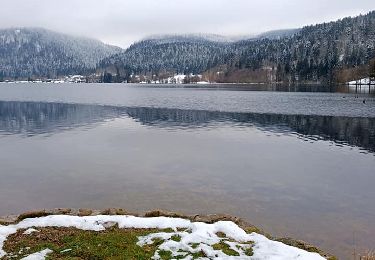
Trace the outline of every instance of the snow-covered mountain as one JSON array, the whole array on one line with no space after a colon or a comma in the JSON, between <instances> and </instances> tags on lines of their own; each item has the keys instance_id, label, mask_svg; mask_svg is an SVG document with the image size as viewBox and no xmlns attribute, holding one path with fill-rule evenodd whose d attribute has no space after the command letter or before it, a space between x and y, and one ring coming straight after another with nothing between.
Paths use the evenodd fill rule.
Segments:
<instances>
[{"instance_id":1,"label":"snow-covered mountain","mask_svg":"<svg viewBox=\"0 0 375 260\"><path fill-rule=\"evenodd\" d=\"M28 77L53 77L61 75L76 74L95 69L98 62L104 58L120 52L122 48L107 45L99 41L87 38L70 36L39 28L12 28L0 30L0 73L2 77L10 77L14 78L19 77L23 78Z\"/></svg>"},{"instance_id":2,"label":"snow-covered mountain","mask_svg":"<svg viewBox=\"0 0 375 260\"><path fill-rule=\"evenodd\" d=\"M230 43L226 42L209 40L201 37L183 36L170 36L162 38L153 38L141 41L132 45L124 52L112 56L103 60L100 64L100 68L114 67L124 69L131 73L141 74L151 72L159 73L166 72L172 72L185 74L190 73L196 74L225 61L224 58L226 50Z\"/></svg>"},{"instance_id":3,"label":"snow-covered mountain","mask_svg":"<svg viewBox=\"0 0 375 260\"><path fill-rule=\"evenodd\" d=\"M254 37L260 39L258 38L276 39L280 39L285 37L289 37L294 35L300 32L301 30L301 28L297 28L299 29L290 29L278 30L274 30L262 33Z\"/></svg>"},{"instance_id":4,"label":"snow-covered mountain","mask_svg":"<svg viewBox=\"0 0 375 260\"><path fill-rule=\"evenodd\" d=\"M142 75L151 81L167 78L176 74L193 75L202 75L204 81L217 82L323 82L344 82L367 77L368 68L375 64L375 10L365 15L345 18L337 21L309 26L300 29L282 30L268 32L254 36L229 37L211 34L162 35L149 37L134 44L125 50L91 39L69 36L38 28L16 28L0 30L0 78L54 77L71 74L88 74L96 71L108 76L109 81L132 81L132 75L138 77L141 82Z\"/></svg>"},{"instance_id":5,"label":"snow-covered mountain","mask_svg":"<svg viewBox=\"0 0 375 260\"><path fill-rule=\"evenodd\" d=\"M288 29L268 31L260 34L249 35L234 35L230 36L215 34L200 33L196 34L176 34L156 35L152 35L147 37L142 40L151 40L159 43L160 44L164 43L183 42L189 41L192 42L207 42L228 43L232 43L244 40L257 39L262 39L266 38L271 39L279 39L285 37L291 36L301 31L301 28L296 29Z\"/></svg>"},{"instance_id":6,"label":"snow-covered mountain","mask_svg":"<svg viewBox=\"0 0 375 260\"><path fill-rule=\"evenodd\" d=\"M145 38L141 41L146 41L150 40L156 42L160 44L166 43L181 42L206 42L227 43L231 43L236 42L240 40L243 40L255 38L258 36L252 35L227 36L216 34L207 34L201 33L199 34L176 34L156 35L152 35Z\"/></svg>"},{"instance_id":7,"label":"snow-covered mountain","mask_svg":"<svg viewBox=\"0 0 375 260\"><path fill-rule=\"evenodd\" d=\"M189 74L205 74L208 81L225 82L256 82L295 81L318 82L325 81L332 82L336 81L345 82L361 77L366 77L367 68L375 59L375 10L365 15L345 18L334 22L319 24L298 29L273 31L238 41L234 41L229 38L207 35L191 35L155 37L138 42L123 52L104 59L100 64L102 70L113 68L118 72L122 73L121 78L128 80L128 76L132 74L147 75L174 74L178 73Z\"/></svg>"}]
</instances>

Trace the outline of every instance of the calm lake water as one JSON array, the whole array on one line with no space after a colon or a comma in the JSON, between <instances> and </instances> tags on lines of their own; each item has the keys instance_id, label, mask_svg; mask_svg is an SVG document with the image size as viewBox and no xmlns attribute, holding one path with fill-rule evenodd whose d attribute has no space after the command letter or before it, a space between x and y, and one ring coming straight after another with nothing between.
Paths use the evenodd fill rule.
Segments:
<instances>
[{"instance_id":1,"label":"calm lake water","mask_svg":"<svg viewBox=\"0 0 375 260\"><path fill-rule=\"evenodd\" d=\"M188 213L226 213L239 216L275 235L295 237L313 243L345 259L349 258L353 248L353 236L357 247L372 249L375 244L375 95L363 88L358 95L353 88L344 87L326 92L310 92L306 89L290 89L280 92L271 87L261 92L262 87L227 86L195 87L162 87L115 85L0 84L0 216L41 208L71 207L76 208L97 208L120 207L139 212L157 208Z\"/></svg>"}]
</instances>

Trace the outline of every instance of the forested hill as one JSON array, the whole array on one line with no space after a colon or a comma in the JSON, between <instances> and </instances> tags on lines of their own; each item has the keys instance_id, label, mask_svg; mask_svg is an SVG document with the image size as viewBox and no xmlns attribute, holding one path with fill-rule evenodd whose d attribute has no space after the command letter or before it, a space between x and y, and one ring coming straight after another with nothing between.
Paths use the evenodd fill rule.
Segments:
<instances>
[{"instance_id":1,"label":"forested hill","mask_svg":"<svg viewBox=\"0 0 375 260\"><path fill-rule=\"evenodd\" d=\"M200 73L205 71L210 68L226 62L230 56L230 43L213 41L204 38L185 36L176 36L164 38L150 39L142 41L133 45L124 52L105 59L100 63L103 68L113 65L126 70L130 73L142 74L153 73L159 74L165 72L194 73Z\"/></svg>"},{"instance_id":2,"label":"forested hill","mask_svg":"<svg viewBox=\"0 0 375 260\"><path fill-rule=\"evenodd\" d=\"M0 30L0 77L21 78L34 77L32 76L43 77L55 77L63 75L86 73L90 71L94 71L98 62L104 58L112 55L123 50L120 48L108 45L96 40L86 38L70 36L39 28L13 28Z\"/></svg>"},{"instance_id":3,"label":"forested hill","mask_svg":"<svg viewBox=\"0 0 375 260\"><path fill-rule=\"evenodd\" d=\"M201 35L159 36L146 39L134 44L126 50L105 44L96 40L65 35L38 28L16 28L0 30L0 79L26 79L30 77L54 78L71 74L89 75L95 72L100 74L111 73L113 77L108 77L118 82L135 80L131 75L138 75L137 79L156 80L164 79L178 73L185 74L202 74L204 81L219 82L345 82L369 76L371 70L375 75L375 11L368 14L327 23L310 26L299 29L273 31L243 40L216 35Z\"/></svg>"},{"instance_id":4,"label":"forested hill","mask_svg":"<svg viewBox=\"0 0 375 260\"><path fill-rule=\"evenodd\" d=\"M102 70L113 71L125 79L131 74L152 75L162 76L166 74L181 73L203 74L206 80L221 82L233 82L286 81L290 82L301 81L309 82L324 81L346 81L367 75L369 62L375 58L375 11L352 18L347 18L333 22L304 27L300 30L282 31L262 35L258 38L233 42L212 39L208 37L195 37L181 36L176 38L170 37L144 40L133 45L124 52L104 59L99 65Z\"/></svg>"}]
</instances>

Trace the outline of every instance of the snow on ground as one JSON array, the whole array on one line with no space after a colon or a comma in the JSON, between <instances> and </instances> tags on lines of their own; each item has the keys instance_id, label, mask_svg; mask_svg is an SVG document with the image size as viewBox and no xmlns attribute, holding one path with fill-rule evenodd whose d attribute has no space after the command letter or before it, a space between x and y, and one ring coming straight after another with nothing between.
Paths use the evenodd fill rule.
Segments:
<instances>
[{"instance_id":1,"label":"snow on ground","mask_svg":"<svg viewBox=\"0 0 375 260\"><path fill-rule=\"evenodd\" d=\"M22 234L29 235L35 232L39 232L39 231L33 228L30 228L28 229Z\"/></svg>"},{"instance_id":2,"label":"snow on ground","mask_svg":"<svg viewBox=\"0 0 375 260\"><path fill-rule=\"evenodd\" d=\"M312 253L274 241L256 233L248 234L233 222L225 221L220 221L213 224L209 224L198 222L192 222L186 219L162 217L146 218L131 216L90 216L84 217L60 215L53 215L45 217L26 219L17 224L5 226L0 225L0 258L7 254L3 249L4 243L9 235L16 233L20 229L24 229L50 227L72 227L83 230L100 231L105 230L105 223L117 223L120 228L174 229L174 233L166 233L164 232L151 234L143 237L139 237L138 245L142 246L153 243L152 238L159 238L164 241L158 248L155 254L154 258L159 260L159 250L164 250L171 251L174 256L182 254L181 251L193 253L202 251L211 259L267 259L271 260L294 259L318 260L325 259L316 253ZM228 256L219 250L214 250L213 245L220 243L225 243L233 250L237 252L240 256ZM31 255L25 259L44 259L47 254L52 252L47 249ZM251 246L254 254L250 257L245 254L245 250ZM173 236L179 236L180 240L173 239ZM218 236L218 233L223 233L226 237ZM193 243L200 243L193 249ZM177 231L183 229L185 231Z\"/></svg>"},{"instance_id":3,"label":"snow on ground","mask_svg":"<svg viewBox=\"0 0 375 260\"><path fill-rule=\"evenodd\" d=\"M49 249L44 249L46 250L43 250L39 252L32 254L22 259L25 260L44 260L48 254L52 253L53 251Z\"/></svg>"},{"instance_id":4,"label":"snow on ground","mask_svg":"<svg viewBox=\"0 0 375 260\"><path fill-rule=\"evenodd\" d=\"M186 75L181 74L177 74L179 75L175 75L174 77L169 77L167 80L169 84L173 83L178 84L183 84L186 77Z\"/></svg>"},{"instance_id":5,"label":"snow on ground","mask_svg":"<svg viewBox=\"0 0 375 260\"><path fill-rule=\"evenodd\" d=\"M204 81L198 81L197 84L204 84L202 85L206 84L210 84L210 82Z\"/></svg>"},{"instance_id":6,"label":"snow on ground","mask_svg":"<svg viewBox=\"0 0 375 260\"><path fill-rule=\"evenodd\" d=\"M362 79L355 81L348 82L349 85L363 84L367 85L365 84L369 84L370 80L369 78L365 78L363 79Z\"/></svg>"}]
</instances>

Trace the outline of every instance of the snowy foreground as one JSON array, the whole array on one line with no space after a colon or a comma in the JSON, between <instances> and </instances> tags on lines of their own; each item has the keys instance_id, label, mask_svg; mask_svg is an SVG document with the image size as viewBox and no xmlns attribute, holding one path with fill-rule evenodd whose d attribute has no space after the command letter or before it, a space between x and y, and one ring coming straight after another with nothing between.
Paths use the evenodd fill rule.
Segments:
<instances>
[{"instance_id":1,"label":"snowy foreground","mask_svg":"<svg viewBox=\"0 0 375 260\"><path fill-rule=\"evenodd\" d=\"M60 215L53 215L45 217L25 219L17 224L4 226L0 225L0 258L6 256L6 252L3 249L4 243L9 235L16 233L20 229L26 229L25 233L31 236L36 232L38 228L51 227L72 227L83 230L98 231L103 231L108 223L117 223L120 228L134 228L165 229L170 228L175 231L171 233L162 232L160 233L155 233L139 238L137 245L142 246L153 243L153 238L159 238L164 241L159 247L154 256L154 259L160 259L158 254L159 250L171 251L173 256L181 256L181 251L194 253L202 251L209 257L200 259L275 259L279 260L286 259L305 259L310 260L321 259L325 259L316 253L312 253L274 241L270 240L263 236L255 233L248 234L233 222L226 221L222 221L211 224L190 221L185 219L161 217L148 218L129 216L103 216L105 215L83 217ZM220 250L214 250L212 246L223 241L233 250L238 252L239 256L230 256L226 255ZM44 259L52 251L47 248L42 251L28 256L23 259L33 260ZM253 256L247 256L243 250L251 246L253 251ZM182 239L177 242L171 238L175 235L179 235ZM225 237L217 235L221 233L225 234ZM191 244L200 244L193 248ZM184 259L192 259L190 255Z\"/></svg>"}]
</instances>

